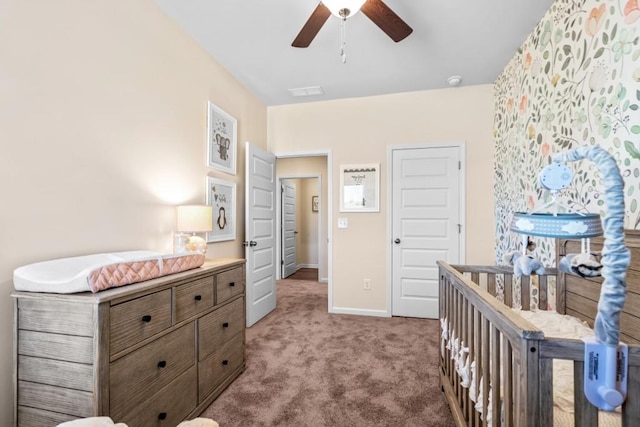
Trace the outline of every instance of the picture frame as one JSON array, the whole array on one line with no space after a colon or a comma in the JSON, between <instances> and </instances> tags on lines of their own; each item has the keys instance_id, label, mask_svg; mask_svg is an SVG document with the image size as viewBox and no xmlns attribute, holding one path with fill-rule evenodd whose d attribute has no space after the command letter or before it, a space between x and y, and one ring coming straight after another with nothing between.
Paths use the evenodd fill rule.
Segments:
<instances>
[{"instance_id":1,"label":"picture frame","mask_svg":"<svg viewBox=\"0 0 640 427\"><path fill-rule=\"evenodd\" d=\"M235 240L236 236L236 183L208 176L207 181L206 204L212 206L213 210L213 231L207 233L207 242L217 242Z\"/></svg>"},{"instance_id":2,"label":"picture frame","mask_svg":"<svg viewBox=\"0 0 640 427\"><path fill-rule=\"evenodd\" d=\"M237 134L237 120L209 100L208 105L207 134L207 166L236 176Z\"/></svg>"},{"instance_id":3,"label":"picture frame","mask_svg":"<svg viewBox=\"0 0 640 427\"><path fill-rule=\"evenodd\" d=\"M319 210L319 196L312 196L312 204L311 202L312 208L312 212L318 212Z\"/></svg>"},{"instance_id":4,"label":"picture frame","mask_svg":"<svg viewBox=\"0 0 640 427\"><path fill-rule=\"evenodd\" d=\"M339 212L380 212L380 163L371 163L369 164L356 164L340 165L340 201Z\"/></svg>"}]
</instances>

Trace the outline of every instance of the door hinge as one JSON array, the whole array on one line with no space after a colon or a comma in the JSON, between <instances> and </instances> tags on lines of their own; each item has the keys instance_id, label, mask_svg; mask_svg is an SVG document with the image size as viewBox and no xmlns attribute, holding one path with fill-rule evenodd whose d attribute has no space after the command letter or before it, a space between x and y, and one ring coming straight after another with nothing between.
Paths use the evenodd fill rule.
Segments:
<instances>
[{"instance_id":1,"label":"door hinge","mask_svg":"<svg viewBox=\"0 0 640 427\"><path fill-rule=\"evenodd\" d=\"M461 224L457 224L458 228L458 231L460 235L461 233Z\"/></svg>"},{"instance_id":2,"label":"door hinge","mask_svg":"<svg viewBox=\"0 0 640 427\"><path fill-rule=\"evenodd\" d=\"M281 265L284 265L284 260L281 260Z\"/></svg>"},{"instance_id":3,"label":"door hinge","mask_svg":"<svg viewBox=\"0 0 640 427\"><path fill-rule=\"evenodd\" d=\"M284 190L284 186L281 186L281 193L284 193L285 189Z\"/></svg>"},{"instance_id":4,"label":"door hinge","mask_svg":"<svg viewBox=\"0 0 640 427\"><path fill-rule=\"evenodd\" d=\"M459 161L458 164L458 169L461 170L461 161Z\"/></svg>"}]
</instances>

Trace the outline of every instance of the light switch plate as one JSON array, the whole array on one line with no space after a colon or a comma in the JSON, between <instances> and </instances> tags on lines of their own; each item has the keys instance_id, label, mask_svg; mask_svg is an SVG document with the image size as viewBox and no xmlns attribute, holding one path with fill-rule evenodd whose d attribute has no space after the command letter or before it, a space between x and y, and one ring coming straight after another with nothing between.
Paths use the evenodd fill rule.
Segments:
<instances>
[{"instance_id":1,"label":"light switch plate","mask_svg":"<svg viewBox=\"0 0 640 427\"><path fill-rule=\"evenodd\" d=\"M346 218L339 218L338 221L338 228L348 228L348 219Z\"/></svg>"}]
</instances>

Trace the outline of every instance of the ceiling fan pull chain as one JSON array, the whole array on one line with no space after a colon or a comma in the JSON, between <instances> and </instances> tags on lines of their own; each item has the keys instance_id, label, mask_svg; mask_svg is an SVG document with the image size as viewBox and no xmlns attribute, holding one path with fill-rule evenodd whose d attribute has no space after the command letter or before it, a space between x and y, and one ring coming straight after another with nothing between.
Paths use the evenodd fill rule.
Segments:
<instances>
[{"instance_id":1,"label":"ceiling fan pull chain","mask_svg":"<svg viewBox=\"0 0 640 427\"><path fill-rule=\"evenodd\" d=\"M341 27L341 45L340 54L342 58L342 62L346 64L346 18L345 16L342 20Z\"/></svg>"}]
</instances>

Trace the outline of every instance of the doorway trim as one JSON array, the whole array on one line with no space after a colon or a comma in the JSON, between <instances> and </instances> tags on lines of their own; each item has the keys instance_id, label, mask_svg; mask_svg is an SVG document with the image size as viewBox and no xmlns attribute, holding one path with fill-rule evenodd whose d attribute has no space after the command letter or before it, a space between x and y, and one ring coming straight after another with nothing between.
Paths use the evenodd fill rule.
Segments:
<instances>
[{"instance_id":1,"label":"doorway trim","mask_svg":"<svg viewBox=\"0 0 640 427\"><path fill-rule=\"evenodd\" d=\"M317 150L296 152L278 152L274 153L276 160L280 158L315 157L326 157L327 161L327 198L323 202L326 207L327 217L327 275L328 303L328 313L334 313L333 296L333 248L332 244L333 214L333 168L332 149ZM277 232L280 233L280 227L276 223ZM320 233L322 229L320 225L319 232L319 243L321 238ZM322 181L319 179L319 183Z\"/></svg>"},{"instance_id":2,"label":"doorway trim","mask_svg":"<svg viewBox=\"0 0 640 427\"><path fill-rule=\"evenodd\" d=\"M466 186L466 165L465 142L444 142L442 143L429 143L407 144L391 145L387 146L387 163L388 167L387 178L387 186L388 190L387 203L387 245L386 249L387 255L387 297L386 316L392 316L392 300L393 296L392 269L393 221L393 154L394 150L415 149L444 148L457 147L460 151L460 187L459 196L460 218L461 231L460 234L460 264L466 263Z\"/></svg>"}]
</instances>

